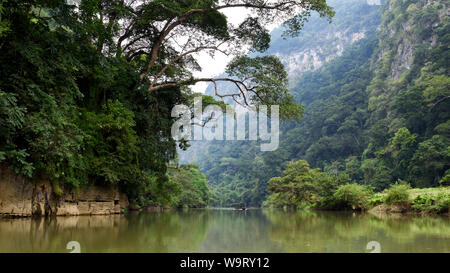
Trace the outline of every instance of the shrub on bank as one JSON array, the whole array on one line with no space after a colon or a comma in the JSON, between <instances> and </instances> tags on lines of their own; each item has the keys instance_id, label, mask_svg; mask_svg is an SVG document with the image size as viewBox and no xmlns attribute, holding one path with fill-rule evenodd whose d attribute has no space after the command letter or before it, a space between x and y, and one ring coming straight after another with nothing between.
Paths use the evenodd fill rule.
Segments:
<instances>
[{"instance_id":1,"label":"shrub on bank","mask_svg":"<svg viewBox=\"0 0 450 273\"><path fill-rule=\"evenodd\" d=\"M434 212L439 213L448 212L450 207L450 193L440 193L436 195L430 194L426 194L418 195L411 203L411 209L418 211L423 211Z\"/></svg>"},{"instance_id":2,"label":"shrub on bank","mask_svg":"<svg viewBox=\"0 0 450 273\"><path fill-rule=\"evenodd\" d=\"M404 203L408 203L409 201L409 194L408 190L412 187L408 184L403 181L399 180L398 182L394 184L389 188L385 190L385 194L386 193L384 202L389 205L394 204Z\"/></svg>"},{"instance_id":3,"label":"shrub on bank","mask_svg":"<svg viewBox=\"0 0 450 273\"><path fill-rule=\"evenodd\" d=\"M375 193L375 194L371 196L369 200L366 202L366 206L369 207L374 207L383 204L385 200L385 195L382 193Z\"/></svg>"},{"instance_id":4,"label":"shrub on bank","mask_svg":"<svg viewBox=\"0 0 450 273\"><path fill-rule=\"evenodd\" d=\"M346 184L338 187L333 196L335 203L338 207L358 209L362 209L366 208L366 204L369 199L373 193L373 189L370 187L357 184Z\"/></svg>"}]
</instances>

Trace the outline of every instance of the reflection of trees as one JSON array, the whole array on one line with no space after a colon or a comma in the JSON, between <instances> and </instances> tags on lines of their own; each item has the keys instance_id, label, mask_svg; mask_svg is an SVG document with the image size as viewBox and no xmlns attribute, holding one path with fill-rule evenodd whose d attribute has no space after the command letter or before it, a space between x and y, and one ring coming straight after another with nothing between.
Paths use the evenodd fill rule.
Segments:
<instances>
[{"instance_id":1,"label":"reflection of trees","mask_svg":"<svg viewBox=\"0 0 450 273\"><path fill-rule=\"evenodd\" d=\"M211 222L205 242L199 247L199 252L282 252L281 246L271 241L268 236L268 232L269 222L260 210L237 211L231 210L217 210L211 212Z\"/></svg>"},{"instance_id":2,"label":"reflection of trees","mask_svg":"<svg viewBox=\"0 0 450 273\"><path fill-rule=\"evenodd\" d=\"M179 211L164 211L156 213L150 213L131 215L129 217L129 227L128 232L139 234L138 239L143 246L143 251L152 252L195 252L204 240L208 229L209 221L209 216L206 210L191 210L187 213ZM134 244L129 251L134 251L132 248L137 246Z\"/></svg>"},{"instance_id":3,"label":"reflection of trees","mask_svg":"<svg viewBox=\"0 0 450 273\"><path fill-rule=\"evenodd\" d=\"M445 217L435 216L419 217L421 216L404 216L400 215L392 217L385 215L381 217L371 216L370 219L371 226L380 228L386 233L386 236L394 238L397 242L409 243L414 241L419 236L437 237L442 238L441 242L444 242L448 245L450 245L450 219ZM450 247L446 248L450 250Z\"/></svg>"},{"instance_id":4,"label":"reflection of trees","mask_svg":"<svg viewBox=\"0 0 450 273\"><path fill-rule=\"evenodd\" d=\"M184 214L177 211L169 211L156 213L132 214L125 216L115 215L111 216L73 217L60 217L53 219L26 219L4 220L0 221L0 252L69 252L65 248L68 241L80 241L82 252L154 252L195 251L204 239L208 227L207 214L203 211L195 211Z\"/></svg>"},{"instance_id":5,"label":"reflection of trees","mask_svg":"<svg viewBox=\"0 0 450 273\"><path fill-rule=\"evenodd\" d=\"M94 244L104 241L107 248L108 242L117 237L122 227L127 225L126 220L121 216L113 215L111 216L75 217L61 217L50 219L41 218L37 219L20 219L4 220L0 221L0 252L68 252L65 245L70 241L78 241L81 243L82 251L95 251L90 242Z\"/></svg>"},{"instance_id":6,"label":"reflection of trees","mask_svg":"<svg viewBox=\"0 0 450 273\"><path fill-rule=\"evenodd\" d=\"M149 213L134 213L127 215L81 217L59 217L55 219L28 219L0 220L0 252L69 252L65 248L69 241L80 241L82 252L259 252L365 252L367 243L374 240L380 242L383 252L450 252L450 219L441 217L416 217L406 216L392 217L333 212L286 212L279 210L252 210L246 211L220 210L188 210L187 212L179 211L168 211Z\"/></svg>"},{"instance_id":7,"label":"reflection of trees","mask_svg":"<svg viewBox=\"0 0 450 273\"><path fill-rule=\"evenodd\" d=\"M373 240L381 242L383 252L450 252L450 219L440 217L406 217L381 219L368 215L330 212L304 213L291 212L285 213L271 210L264 213L270 221L269 235L271 239L283 245L288 252L365 252L366 243Z\"/></svg>"}]
</instances>

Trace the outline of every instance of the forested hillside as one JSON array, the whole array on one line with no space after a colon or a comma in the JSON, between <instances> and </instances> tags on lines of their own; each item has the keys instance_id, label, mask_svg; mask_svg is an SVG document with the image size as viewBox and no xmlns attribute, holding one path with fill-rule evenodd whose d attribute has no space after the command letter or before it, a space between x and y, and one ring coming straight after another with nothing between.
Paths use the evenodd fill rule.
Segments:
<instances>
[{"instance_id":1,"label":"forested hillside","mask_svg":"<svg viewBox=\"0 0 450 273\"><path fill-rule=\"evenodd\" d=\"M272 40L269 48L266 54L272 54L279 57L285 66L290 78L290 86L295 86L297 81L303 72L317 70L325 63L342 54L347 47L357 41L365 37L375 34L377 26L380 24L379 5L369 5L368 1L360 0L331 0L327 2L334 7L336 13L331 24L318 16L314 16L307 22L299 35L293 38L284 37L282 27L274 29L271 34Z\"/></svg>"},{"instance_id":2,"label":"forested hillside","mask_svg":"<svg viewBox=\"0 0 450 273\"><path fill-rule=\"evenodd\" d=\"M179 104L191 105L193 95L189 87L199 82L231 81L231 79L195 78L192 72L201 70L194 53L206 51L213 56L216 52L226 53L233 58L226 70L240 76L240 85L255 94L248 101L254 104L279 104L285 117L293 117L301 107L292 102L292 96L285 87L286 75L279 60L275 57L250 58L241 54L240 47L250 48L255 52L265 52L269 46L270 36L266 26L274 21L286 22L288 36L297 35L312 13L330 20L335 13L325 0L301 1L247 1L187 0L124 1L94 0L70 1L9 0L0 2L0 129L0 168L8 168L26 177L32 182L41 179L51 182L55 196L90 185L114 185L119 187L135 205L205 206L209 198L204 179L193 166L185 166L176 173L168 171L168 163L175 158L177 145L182 149L186 147L186 141L177 142L172 138L171 127L178 117L171 115L172 108ZM222 11L245 8L249 14L237 25L230 24ZM265 67L264 76L259 70L254 67ZM246 101L244 91L237 97ZM298 13L299 8L303 8L306 13Z\"/></svg>"},{"instance_id":3,"label":"forested hillside","mask_svg":"<svg viewBox=\"0 0 450 273\"><path fill-rule=\"evenodd\" d=\"M279 149L273 152L260 152L257 144L250 142L217 143L209 145L206 151L196 159L219 198L217 206L237 202L245 202L250 205L259 205L267 198L267 183L269 179L280 175L290 161L307 160L297 167L306 171L302 175L318 176L317 180L330 180L334 176L337 184L351 181L370 186L378 192L399 181L405 181L414 187L434 187L449 183L450 147L450 122L449 33L448 2L416 0L405 1L391 0L384 3L379 11L381 22L375 34L368 35L343 51L342 55L326 63L319 70L302 73L290 90L296 102L306 105L305 113L301 122L287 122L283 124ZM329 178L317 173L308 174L309 167L321 169ZM283 181L272 182L271 193L276 194L283 190L275 185ZM367 23L362 16L359 21L352 21L351 25L359 26ZM271 197L272 204L277 204L277 198L286 198L281 195Z\"/></svg>"}]
</instances>

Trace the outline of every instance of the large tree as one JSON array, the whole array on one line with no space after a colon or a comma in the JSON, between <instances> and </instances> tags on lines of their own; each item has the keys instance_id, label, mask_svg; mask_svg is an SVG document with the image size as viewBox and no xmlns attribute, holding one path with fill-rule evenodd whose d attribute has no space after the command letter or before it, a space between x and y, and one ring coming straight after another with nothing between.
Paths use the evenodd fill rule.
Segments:
<instances>
[{"instance_id":1,"label":"large tree","mask_svg":"<svg viewBox=\"0 0 450 273\"><path fill-rule=\"evenodd\" d=\"M171 192L166 165L176 155L176 143L171 137L171 126L175 120L170 114L174 105L191 101L189 86L199 82L233 82L237 92L219 94L231 97L241 104L280 104L282 117L299 117L302 108L292 102L286 88L286 74L280 62L273 56L245 57L247 49L262 52L269 46L268 24L286 21L286 34L292 35L298 32L313 10L331 19L333 12L324 0L298 1L235 1L189 0L175 1L89 0L75 1L53 0L9 0L0 2L0 121L0 162L29 177L47 176L53 183L75 187L90 183L112 183L122 185L135 200L149 199L158 200L154 193ZM213 54L228 54L234 58L227 68L229 78L193 78L193 71L201 69L194 55L203 51ZM230 24L222 11L239 8L247 9L249 14L238 27Z\"/></svg>"},{"instance_id":2,"label":"large tree","mask_svg":"<svg viewBox=\"0 0 450 273\"><path fill-rule=\"evenodd\" d=\"M199 82L211 82L216 88L216 95L220 97L231 97L238 103L245 105L253 104L280 105L282 117L299 117L301 113L300 108L295 105L287 89L287 76L283 66L277 58L269 56L250 58L245 56L248 49L262 53L269 48L270 38L268 25L280 22L286 26L285 35L294 35L298 33L313 11L329 19L334 15L332 8L327 5L325 0L299 0L295 1L283 0L264 1L260 0L190 0L172 1L162 0L140 1L129 1L118 0L112 1L84 0L72 10L78 20L89 26L91 43L106 55L113 55L139 64L140 82L149 92L154 92L172 87L180 87L193 85ZM192 71L201 70L195 57L199 52L207 52L213 57L217 54L224 54L233 58L226 71L229 77L217 78L193 77ZM231 24L223 12L232 9L243 9L247 11L247 15L238 26ZM217 82L231 82L235 87L235 91L220 92L217 87Z\"/></svg>"}]
</instances>

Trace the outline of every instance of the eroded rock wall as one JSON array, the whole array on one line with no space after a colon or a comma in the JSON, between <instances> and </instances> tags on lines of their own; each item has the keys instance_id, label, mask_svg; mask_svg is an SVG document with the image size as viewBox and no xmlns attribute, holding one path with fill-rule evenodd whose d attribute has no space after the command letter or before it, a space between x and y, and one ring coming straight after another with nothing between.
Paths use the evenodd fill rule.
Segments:
<instances>
[{"instance_id":1,"label":"eroded rock wall","mask_svg":"<svg viewBox=\"0 0 450 273\"><path fill-rule=\"evenodd\" d=\"M100 215L119 214L124 212L124 209L128 207L128 200L125 194L121 193L117 187L110 186L106 187L96 186L91 186L73 191L65 188L60 196L54 194L52 183L44 179L32 182L8 168L0 168L0 216L18 217L41 216L85 215Z\"/></svg>"}]
</instances>

